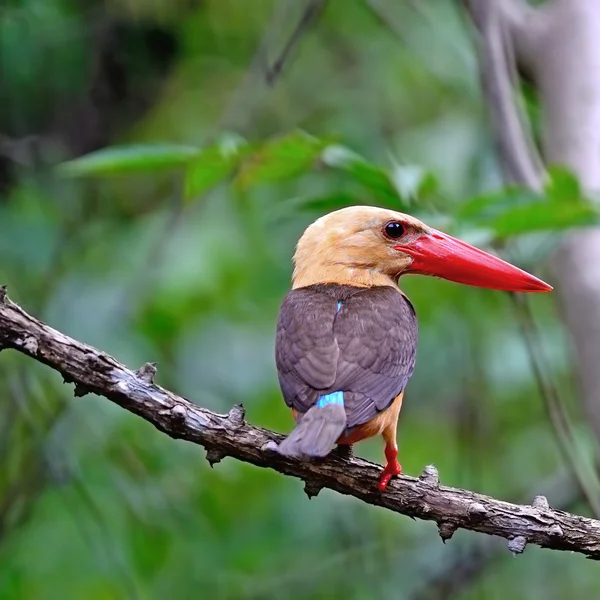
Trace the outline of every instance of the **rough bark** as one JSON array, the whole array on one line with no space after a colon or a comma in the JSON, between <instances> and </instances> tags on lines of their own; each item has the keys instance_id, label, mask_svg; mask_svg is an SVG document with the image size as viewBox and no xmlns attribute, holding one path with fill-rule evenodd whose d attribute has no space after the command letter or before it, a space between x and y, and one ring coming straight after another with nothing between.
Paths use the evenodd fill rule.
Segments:
<instances>
[{"instance_id":1,"label":"rough bark","mask_svg":"<svg viewBox=\"0 0 600 600\"><path fill-rule=\"evenodd\" d=\"M448 600L452 598L460 598L460 593L470 586L486 573L488 569L506 555L495 538L488 536L479 536L470 546L463 551L455 554L440 564L434 566L420 587L405 600ZM580 490L570 471L566 470L558 473L547 481L538 482L533 486L537 493L541 490L542 494L553 499L554 505L562 510L572 510L581 498Z\"/></svg>"},{"instance_id":2,"label":"rough bark","mask_svg":"<svg viewBox=\"0 0 600 600\"><path fill-rule=\"evenodd\" d=\"M5 288L0 288L0 349L11 348L53 368L68 382L75 384L75 397L93 393L103 396L142 418L170 437L200 444L206 448L208 461L213 464L228 456L305 480L307 494L314 497L323 487L405 515L436 522L442 539L449 539L457 528L461 528L506 538L512 553L522 553L527 543L560 550L576 551L594 559L600 559L600 521L552 509L544 497L537 496L531 505L512 504L470 491L441 486L435 468L427 467L419 478L403 476L393 480L385 494L376 490L381 467L364 460L333 455L322 461L300 461L283 457L274 451L274 445L283 438L274 432L246 424L242 407L235 407L225 416L201 408L153 383L156 367L151 362L134 372L109 355L65 335L29 315L7 297Z\"/></svg>"}]
</instances>

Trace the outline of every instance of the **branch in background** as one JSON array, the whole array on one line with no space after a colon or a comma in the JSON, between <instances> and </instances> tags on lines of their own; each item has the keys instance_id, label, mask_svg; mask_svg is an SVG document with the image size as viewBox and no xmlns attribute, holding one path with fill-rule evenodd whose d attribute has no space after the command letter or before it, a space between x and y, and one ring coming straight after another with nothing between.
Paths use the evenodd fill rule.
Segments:
<instances>
[{"instance_id":1,"label":"branch in background","mask_svg":"<svg viewBox=\"0 0 600 600\"><path fill-rule=\"evenodd\" d=\"M574 446L575 437L569 417L556 386L549 381L546 375L549 371L543 357L539 337L531 309L526 299L510 293L530 360L536 382L541 394L548 417L552 426L561 451L565 460L572 470L575 476L581 492L596 516L600 515L600 492L598 488L598 480L593 469L589 476L584 471L582 462Z\"/></svg>"},{"instance_id":2,"label":"branch in background","mask_svg":"<svg viewBox=\"0 0 600 600\"><path fill-rule=\"evenodd\" d=\"M274 34L280 31L287 19L287 12L291 7L297 7L297 0L280 0L277 4L265 33L262 37L258 48L242 81L233 93L221 118L217 124L216 131L229 128L242 130L247 122L252 120L255 105L257 101L258 92L265 90L264 81L270 89L283 72L285 65L289 62L293 50L322 14L329 0L307 0L303 11L294 29L284 44L277 58L270 64L268 56ZM255 89L256 83L260 83L260 90ZM243 119L238 122L239 115L243 115Z\"/></svg>"},{"instance_id":3,"label":"branch in background","mask_svg":"<svg viewBox=\"0 0 600 600\"><path fill-rule=\"evenodd\" d=\"M537 190L542 186L543 167L532 140L525 125L525 119L515 99L515 91L511 82L516 76L516 66L514 62L514 48L506 21L503 17L502 2L490 2L486 0L466 0L465 5L472 20L480 34L479 44L480 72L482 86L495 131L502 167L508 180ZM518 5L511 3L512 14L518 9Z\"/></svg>"},{"instance_id":4,"label":"branch in background","mask_svg":"<svg viewBox=\"0 0 600 600\"><path fill-rule=\"evenodd\" d=\"M289 59L294 48L298 43L302 37L318 19L321 15L326 5L326 0L310 0L307 5L299 21L291 35L284 46L280 54L270 67L269 65L265 72L265 80L269 85L273 85L282 72L285 64Z\"/></svg>"},{"instance_id":5,"label":"branch in background","mask_svg":"<svg viewBox=\"0 0 600 600\"><path fill-rule=\"evenodd\" d=\"M124 24L106 20L103 15L98 15L90 29L95 41L94 62L88 89L76 108L72 107L57 118L51 133L69 146L72 153L79 154L95 149L103 144L110 132L108 121L115 99L122 101L125 96L135 104L137 98L129 98L128 80L123 71L125 64L121 48L124 38L136 32ZM46 476L46 458L43 451L34 449L30 461L30 468L19 475L18 479L8 491L0 508L0 539L8 531L19 525L27 518L37 497L51 479ZM319 18L326 4L326 0L309 0L296 26L271 66L265 62L264 67L252 75L262 78L272 87L281 74L302 37ZM14 140L0 133L0 156L6 155L7 159L25 166L33 166L39 159L39 155L48 139L48 135ZM177 226L181 213L181 193L176 193L164 227L148 255L146 266L140 270L140 278L149 276L152 265L159 259L169 232ZM139 35L158 38L159 51L168 58L161 60L160 71L168 69L175 48L164 51L165 33L153 30L142 30ZM48 275L53 274L58 267L69 237L62 237ZM91 499L88 505L92 516L99 517ZM118 305L122 309L131 309L131 296L128 301ZM85 137L81 138L81 124L84 120L90 127L85 127ZM66 406L62 403L54 417L61 416ZM18 518L14 518L14 504L19 506ZM271 26L267 36L278 29ZM68 113L70 118L65 121L62 117ZM78 481L72 481L78 490ZM153 94L144 94L145 99ZM9 527L9 514L12 519Z\"/></svg>"},{"instance_id":6,"label":"branch in background","mask_svg":"<svg viewBox=\"0 0 600 600\"><path fill-rule=\"evenodd\" d=\"M527 37L531 35L531 25L524 26L525 21L533 15L530 8L519 0L506 0L495 4L482 0L465 0L464 4L480 35L479 44L480 71L483 89L493 122L503 170L507 180L538 189L544 176L545 169L526 126L524 117L516 101L513 85L517 78L516 59L531 69L536 58L532 40ZM412 596L410 600L443 600L453 597L484 573L487 567L502 555L490 537L481 539L455 560L450 561ZM527 344L532 363L537 372L536 376L552 425L560 430L564 423L563 415L559 414L563 409L555 390L550 386L550 396L546 395L547 386L533 348L534 344ZM556 503L565 510L578 501L586 485L573 485L573 479L565 476L558 479L551 487L558 495L567 494ZM528 305L515 307L527 321ZM555 86L562 87L564 82L554 77ZM587 494L592 506L597 503ZM531 338L522 326L524 336ZM590 334L584 325L585 336ZM570 268L568 272L574 273L576 269Z\"/></svg>"},{"instance_id":7,"label":"branch in background","mask_svg":"<svg viewBox=\"0 0 600 600\"><path fill-rule=\"evenodd\" d=\"M527 45L517 39L523 32L522 24L526 16L533 17L521 0L508 0L498 3L491 3L484 0L466 0L466 6L473 21L479 30L481 39L480 60L483 90L490 107L499 147L501 161L507 181L537 189L541 186L544 169L526 129L523 117L518 108L514 95L513 83L516 79L515 47L527 48L527 61L531 67L534 44L530 41ZM531 316L526 299L518 299L513 295L515 311L519 320L538 387L560 448L571 467L585 497L596 516L600 516L600 484L594 470L590 474L593 481L589 483L576 455L573 432L558 391L546 375L535 334L535 325Z\"/></svg>"},{"instance_id":8,"label":"branch in background","mask_svg":"<svg viewBox=\"0 0 600 600\"><path fill-rule=\"evenodd\" d=\"M96 392L142 418L170 437L200 444L207 449L207 458L212 465L227 456L305 480L307 494L312 497L325 487L363 501L408 516L436 522L443 540L449 539L458 528L504 537L509 540L508 547L515 554L523 551L527 543L549 548L579 552L591 558L600 559L600 521L551 509L545 497L537 496L532 505L517 505L465 490L440 486L436 469L428 466L418 479L401 475L383 495L376 489L381 467L363 460L332 455L323 461L302 461L289 459L273 451L274 445L283 438L276 433L246 424L242 407L235 407L225 416L198 407L153 383L155 367L147 364L135 373L110 356L54 330L28 314L7 298L5 288L0 288L0 347L14 349L58 371L66 381L75 383L75 397Z\"/></svg>"},{"instance_id":9,"label":"branch in background","mask_svg":"<svg viewBox=\"0 0 600 600\"><path fill-rule=\"evenodd\" d=\"M269 65L267 55L272 36L281 25L280 21L284 20L284 11L279 5L275 10L270 23L245 77L233 93L230 101L220 118L218 130L226 129L233 127L233 121L241 114L245 115L244 120L251 120L253 104L247 89L263 77L268 86L273 87L289 61L293 50L321 15L328 0L309 0L296 26L284 45L282 50L273 63ZM135 277L130 280L119 296L119 300L116 304L119 317L130 315L152 287L147 280L151 279L153 271L160 262L166 247L184 217L184 205L181 185L177 179L174 185L174 191L163 226L158 233ZM244 102L244 107L238 106L239 102ZM214 130L209 138L218 131ZM210 194L210 189L204 195Z\"/></svg>"},{"instance_id":10,"label":"branch in background","mask_svg":"<svg viewBox=\"0 0 600 600\"><path fill-rule=\"evenodd\" d=\"M70 155L78 156L105 146L115 134L145 113L152 104L157 92L170 70L178 51L176 40L169 31L158 28L142 26L138 23L131 24L102 15L88 17L92 54L92 62L85 91L75 103L61 108L54 118L49 134L67 147ZM127 51L128 44L135 40L148 48L149 62L153 67L152 71L139 76L139 64L131 69L131 55ZM135 89L133 84L136 76L140 78Z\"/></svg>"},{"instance_id":11,"label":"branch in background","mask_svg":"<svg viewBox=\"0 0 600 600\"><path fill-rule=\"evenodd\" d=\"M545 157L549 164L563 165L576 175L585 193L596 196L600 187L600 162L597 157L600 144L600 71L597 66L600 53L600 4L583 0L555 0L543 4L536 9L534 28L523 34L528 52L528 58L539 92L542 122L542 142ZM596 442L600 441L600 370L597 365L600 352L600 304L598 300L600 285L600 228L596 226L570 233L557 249L550 264L554 276L561 314L571 334L583 407L590 426L596 437Z\"/></svg>"}]
</instances>

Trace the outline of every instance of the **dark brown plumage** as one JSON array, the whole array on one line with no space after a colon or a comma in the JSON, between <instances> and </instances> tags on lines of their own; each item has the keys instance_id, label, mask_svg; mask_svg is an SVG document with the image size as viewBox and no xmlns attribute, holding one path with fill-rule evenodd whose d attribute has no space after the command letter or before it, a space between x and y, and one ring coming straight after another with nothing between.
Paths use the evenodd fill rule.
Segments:
<instances>
[{"instance_id":1,"label":"dark brown plumage","mask_svg":"<svg viewBox=\"0 0 600 600\"><path fill-rule=\"evenodd\" d=\"M276 360L281 388L286 404L307 417L312 412L311 420L328 417L323 408L308 412L317 402L320 396L343 391L343 407L339 407L347 419L337 419L337 427L319 427L320 436L314 436L313 442L331 450L340 436L349 436L355 427L365 424L390 406L394 400L404 389L414 369L417 343L417 320L412 304L396 289L389 286L362 287L336 284L318 284L290 291L282 304L278 323L276 345ZM309 426L299 423L296 429L280 447L282 453L292 454L298 439Z\"/></svg>"}]
</instances>

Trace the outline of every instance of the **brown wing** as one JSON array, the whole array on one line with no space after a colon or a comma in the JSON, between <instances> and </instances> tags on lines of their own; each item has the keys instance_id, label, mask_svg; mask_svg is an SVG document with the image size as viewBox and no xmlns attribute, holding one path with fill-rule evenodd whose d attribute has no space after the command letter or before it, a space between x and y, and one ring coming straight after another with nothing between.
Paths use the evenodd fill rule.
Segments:
<instances>
[{"instance_id":1,"label":"brown wing","mask_svg":"<svg viewBox=\"0 0 600 600\"><path fill-rule=\"evenodd\" d=\"M334 387L345 391L345 405L349 428L367 422L391 404L396 396L404 390L414 369L418 334L416 316L413 308L405 297L392 288L383 286L364 290L345 300L335 322L334 330L340 353Z\"/></svg>"},{"instance_id":2,"label":"brown wing","mask_svg":"<svg viewBox=\"0 0 600 600\"><path fill-rule=\"evenodd\" d=\"M306 412L318 399L318 390L329 389L335 382L339 353L339 349L333 331L337 302L333 297L310 288L301 288L288 293L282 304L279 315L276 340L276 362L282 393L287 404L302 413Z\"/></svg>"},{"instance_id":3,"label":"brown wing","mask_svg":"<svg viewBox=\"0 0 600 600\"><path fill-rule=\"evenodd\" d=\"M391 287L360 288L331 284L295 289L286 296L280 313L276 346L276 359L281 387L286 403L300 412L305 412L323 395L336 391L344 391L344 402L349 428L366 422L388 407L396 396L403 391L414 369L417 340L417 324L414 310L406 298Z\"/></svg>"}]
</instances>

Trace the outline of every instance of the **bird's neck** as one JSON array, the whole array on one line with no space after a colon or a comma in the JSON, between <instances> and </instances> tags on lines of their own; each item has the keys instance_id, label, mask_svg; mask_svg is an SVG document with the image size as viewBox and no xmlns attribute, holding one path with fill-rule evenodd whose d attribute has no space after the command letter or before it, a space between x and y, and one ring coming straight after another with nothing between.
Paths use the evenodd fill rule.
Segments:
<instances>
[{"instance_id":1,"label":"bird's neck","mask_svg":"<svg viewBox=\"0 0 600 600\"><path fill-rule=\"evenodd\" d=\"M296 265L294 272L292 283L292 288L294 289L322 283L333 283L363 287L382 286L388 286L397 287L397 282L387 275L373 268L354 266L349 266L342 264L321 264L317 263L312 265L302 266Z\"/></svg>"}]
</instances>

